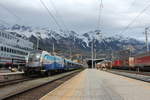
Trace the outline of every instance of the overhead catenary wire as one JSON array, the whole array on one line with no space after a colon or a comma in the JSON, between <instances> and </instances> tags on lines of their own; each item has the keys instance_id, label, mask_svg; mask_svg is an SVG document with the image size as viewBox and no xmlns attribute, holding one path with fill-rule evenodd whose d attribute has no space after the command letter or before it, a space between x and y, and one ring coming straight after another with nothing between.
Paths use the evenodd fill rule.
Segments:
<instances>
[{"instance_id":1,"label":"overhead catenary wire","mask_svg":"<svg viewBox=\"0 0 150 100\"><path fill-rule=\"evenodd\" d=\"M63 25L66 30L69 30L66 24L65 23L65 22L62 17L58 10L57 9L57 8L54 2L52 1L54 0L49 0L53 8L59 19Z\"/></svg>"},{"instance_id":2,"label":"overhead catenary wire","mask_svg":"<svg viewBox=\"0 0 150 100\"><path fill-rule=\"evenodd\" d=\"M130 28L137 19L150 7L150 4L148 4L145 8L141 10L133 20L130 20L132 21L128 24L127 25L119 34L121 34L121 35L125 33L126 31L130 29ZM131 4L128 9L129 11L130 9L130 8L136 4L136 0L133 0ZM131 46L133 45L131 44L130 44Z\"/></svg>"},{"instance_id":3,"label":"overhead catenary wire","mask_svg":"<svg viewBox=\"0 0 150 100\"><path fill-rule=\"evenodd\" d=\"M0 7L4 9L13 16L18 20L22 20L22 18L16 14L11 10L4 6L5 5L0 4Z\"/></svg>"},{"instance_id":4,"label":"overhead catenary wire","mask_svg":"<svg viewBox=\"0 0 150 100\"><path fill-rule=\"evenodd\" d=\"M150 2L145 8L141 10L137 16L128 24L127 25L127 26L123 29L124 30L119 33L122 34L129 29L132 24L145 12L150 6Z\"/></svg>"},{"instance_id":5,"label":"overhead catenary wire","mask_svg":"<svg viewBox=\"0 0 150 100\"><path fill-rule=\"evenodd\" d=\"M5 21L1 19L0 20L1 23L7 25L11 25Z\"/></svg>"},{"instance_id":6,"label":"overhead catenary wire","mask_svg":"<svg viewBox=\"0 0 150 100\"><path fill-rule=\"evenodd\" d=\"M55 12L56 16L57 14L56 18L58 18L61 23L68 33L69 31L68 26L66 24L59 11L58 11L56 6L54 2L52 1L54 0L49 0L50 4L51 2L52 7ZM73 51L72 53L72 50L74 48L75 48L75 37L73 40L73 45L72 43L73 47L71 45L70 50L72 56ZM71 58L71 56L69 57ZM55 15L54 14L54 16L55 16Z\"/></svg>"},{"instance_id":7,"label":"overhead catenary wire","mask_svg":"<svg viewBox=\"0 0 150 100\"><path fill-rule=\"evenodd\" d=\"M103 1L101 0L99 0L99 5L98 18L98 22L97 29L101 31L102 29L102 13L103 5ZM101 36L102 42L107 49L108 46L108 50L109 48L112 52L113 51L112 47L105 43L105 41L102 36L102 33ZM98 32L97 34L99 34Z\"/></svg>"},{"instance_id":8,"label":"overhead catenary wire","mask_svg":"<svg viewBox=\"0 0 150 100\"><path fill-rule=\"evenodd\" d=\"M131 8L135 5L137 0L133 0L131 4L128 9L129 11L130 9Z\"/></svg>"},{"instance_id":9,"label":"overhead catenary wire","mask_svg":"<svg viewBox=\"0 0 150 100\"><path fill-rule=\"evenodd\" d=\"M47 12L48 12L50 19L52 18L55 23L58 27L60 29L62 29L61 26L56 19L49 9L42 0L40 0L40 2Z\"/></svg>"}]
</instances>

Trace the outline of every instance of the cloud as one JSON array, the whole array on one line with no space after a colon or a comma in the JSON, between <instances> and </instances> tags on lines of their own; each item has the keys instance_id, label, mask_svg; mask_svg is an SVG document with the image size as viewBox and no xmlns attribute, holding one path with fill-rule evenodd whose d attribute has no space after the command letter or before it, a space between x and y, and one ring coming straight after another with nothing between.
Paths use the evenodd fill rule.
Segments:
<instances>
[{"instance_id":1,"label":"cloud","mask_svg":"<svg viewBox=\"0 0 150 100\"><path fill-rule=\"evenodd\" d=\"M99 6L100 0L43 0L47 6L61 25L62 28L64 28L64 24L63 23L70 29L75 30L81 33L97 29L98 21L97 23L98 19ZM8 23L13 24L15 23L41 27L49 27L53 29L58 29L58 28L53 19L49 17L47 12L42 5L41 6L40 0L1 0L0 3L0 8L1 16L0 18ZM104 33L115 34L120 33L139 13L144 7L148 5L148 0L103 0L103 5L101 21L101 25L102 30ZM133 36L136 37L140 36L140 32L144 31L144 27L148 26L150 21L149 18L150 12L147 10L136 20L124 34L129 36L132 34L137 33L139 33ZM18 18L5 9L6 8L10 10L10 11L19 17L20 18ZM2 4L5 8L1 7ZM64 22L61 21L63 20Z\"/></svg>"}]
</instances>

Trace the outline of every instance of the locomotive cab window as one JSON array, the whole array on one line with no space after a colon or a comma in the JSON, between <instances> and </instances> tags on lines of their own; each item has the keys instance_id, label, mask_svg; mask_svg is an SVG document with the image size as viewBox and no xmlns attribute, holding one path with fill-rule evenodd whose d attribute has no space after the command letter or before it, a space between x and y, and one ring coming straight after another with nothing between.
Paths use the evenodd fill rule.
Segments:
<instances>
[{"instance_id":1,"label":"locomotive cab window","mask_svg":"<svg viewBox=\"0 0 150 100\"><path fill-rule=\"evenodd\" d=\"M29 56L29 61L39 61L41 56L41 53L30 53Z\"/></svg>"}]
</instances>

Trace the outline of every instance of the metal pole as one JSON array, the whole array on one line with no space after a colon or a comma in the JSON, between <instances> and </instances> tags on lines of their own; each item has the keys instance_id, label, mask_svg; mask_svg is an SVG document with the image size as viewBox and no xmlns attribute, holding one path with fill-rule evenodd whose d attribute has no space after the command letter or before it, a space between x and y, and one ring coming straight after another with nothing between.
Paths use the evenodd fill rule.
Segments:
<instances>
[{"instance_id":1,"label":"metal pole","mask_svg":"<svg viewBox=\"0 0 150 100\"><path fill-rule=\"evenodd\" d=\"M41 34L38 32L36 33L37 37L37 51L39 47L39 44L40 40L39 42Z\"/></svg>"},{"instance_id":2,"label":"metal pole","mask_svg":"<svg viewBox=\"0 0 150 100\"><path fill-rule=\"evenodd\" d=\"M53 54L54 56L55 48L55 44L53 42Z\"/></svg>"},{"instance_id":3,"label":"metal pole","mask_svg":"<svg viewBox=\"0 0 150 100\"><path fill-rule=\"evenodd\" d=\"M39 38L37 36L37 51L39 47Z\"/></svg>"},{"instance_id":4,"label":"metal pole","mask_svg":"<svg viewBox=\"0 0 150 100\"><path fill-rule=\"evenodd\" d=\"M111 53L112 51L111 55L111 59L113 62L114 55L112 50Z\"/></svg>"},{"instance_id":5,"label":"metal pole","mask_svg":"<svg viewBox=\"0 0 150 100\"><path fill-rule=\"evenodd\" d=\"M70 47L70 58L72 61L72 49Z\"/></svg>"},{"instance_id":6,"label":"metal pole","mask_svg":"<svg viewBox=\"0 0 150 100\"><path fill-rule=\"evenodd\" d=\"M146 40L146 44L147 52L149 52L149 48L148 39L148 32L146 31L150 28L146 27L148 28L145 28L145 32Z\"/></svg>"},{"instance_id":7,"label":"metal pole","mask_svg":"<svg viewBox=\"0 0 150 100\"><path fill-rule=\"evenodd\" d=\"M92 68L94 68L94 67L93 64L94 66L93 61L93 48L94 50L93 42L93 38L92 40L92 44L91 48L92 58Z\"/></svg>"}]
</instances>

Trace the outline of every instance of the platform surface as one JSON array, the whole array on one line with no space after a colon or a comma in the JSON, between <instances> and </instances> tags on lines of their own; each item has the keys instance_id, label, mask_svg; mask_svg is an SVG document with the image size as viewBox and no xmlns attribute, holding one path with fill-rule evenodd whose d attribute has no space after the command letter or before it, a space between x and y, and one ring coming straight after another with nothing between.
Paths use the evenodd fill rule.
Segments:
<instances>
[{"instance_id":1,"label":"platform surface","mask_svg":"<svg viewBox=\"0 0 150 100\"><path fill-rule=\"evenodd\" d=\"M101 71L94 69L87 69L85 70L76 76L67 81L63 84L61 85L57 88L41 98L40 100L150 100L150 84L148 83L136 80L121 76L113 74L106 72Z\"/></svg>"},{"instance_id":2,"label":"platform surface","mask_svg":"<svg viewBox=\"0 0 150 100\"><path fill-rule=\"evenodd\" d=\"M9 72L5 73L7 72L3 73L0 73L0 76L7 75L13 75L24 74L24 72L18 72L20 71L16 72Z\"/></svg>"}]
</instances>

